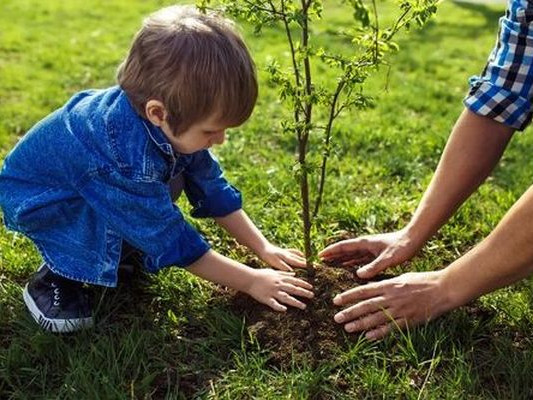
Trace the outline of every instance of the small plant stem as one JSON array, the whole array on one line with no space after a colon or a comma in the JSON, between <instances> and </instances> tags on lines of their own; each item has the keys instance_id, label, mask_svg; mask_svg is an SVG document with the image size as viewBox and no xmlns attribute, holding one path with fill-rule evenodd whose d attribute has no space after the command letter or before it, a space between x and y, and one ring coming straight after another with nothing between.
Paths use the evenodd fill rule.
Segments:
<instances>
[{"instance_id":1,"label":"small plant stem","mask_svg":"<svg viewBox=\"0 0 533 400\"><path fill-rule=\"evenodd\" d=\"M338 84L333 97L330 107L330 111L329 115L328 122L325 129L325 136L324 151L320 173L319 187L317 196L313 213L313 218L317 217L322 200L326 177L327 160L328 160L330 152L329 145L330 147L331 134L332 126L335 119L338 115L335 111L336 106L340 95L344 87L345 82L343 78Z\"/></svg>"}]
</instances>

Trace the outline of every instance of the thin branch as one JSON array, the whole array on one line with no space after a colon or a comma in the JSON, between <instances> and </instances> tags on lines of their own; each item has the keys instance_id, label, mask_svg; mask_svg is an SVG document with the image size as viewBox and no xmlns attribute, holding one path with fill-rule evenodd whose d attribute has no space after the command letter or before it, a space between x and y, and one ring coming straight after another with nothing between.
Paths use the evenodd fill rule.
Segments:
<instances>
[{"instance_id":1,"label":"thin branch","mask_svg":"<svg viewBox=\"0 0 533 400\"><path fill-rule=\"evenodd\" d=\"M374 38L375 44L375 49L374 62L376 62L377 63L379 51L379 22L377 10L376 1L372 0L373 10L374 10L375 22L375 28L374 26L375 34L375 40Z\"/></svg>"},{"instance_id":2,"label":"thin branch","mask_svg":"<svg viewBox=\"0 0 533 400\"><path fill-rule=\"evenodd\" d=\"M301 85L300 71L296 59L296 52L288 19L287 18L285 6L285 1L281 0L281 14L286 33L290 48L291 57L295 80L295 84L298 91ZM301 109L301 105L297 102L294 109L294 121L298 124L300 120L299 111ZM297 129L297 133L298 141L301 142L301 133L299 129ZM268 0L272 8L274 7L272 0Z\"/></svg>"},{"instance_id":3,"label":"thin branch","mask_svg":"<svg viewBox=\"0 0 533 400\"><path fill-rule=\"evenodd\" d=\"M267 9L269 8L262 7L253 2L249 0L243 0L245 4L256 10L279 16L283 16L281 12L277 11L273 5L270 1L268 1L273 9Z\"/></svg>"},{"instance_id":4,"label":"thin branch","mask_svg":"<svg viewBox=\"0 0 533 400\"><path fill-rule=\"evenodd\" d=\"M411 10L411 6L405 10L404 11L396 21L394 27L392 28L391 33L388 37L387 40L388 40L392 39L395 34L407 23L402 20L408 15Z\"/></svg>"}]
</instances>

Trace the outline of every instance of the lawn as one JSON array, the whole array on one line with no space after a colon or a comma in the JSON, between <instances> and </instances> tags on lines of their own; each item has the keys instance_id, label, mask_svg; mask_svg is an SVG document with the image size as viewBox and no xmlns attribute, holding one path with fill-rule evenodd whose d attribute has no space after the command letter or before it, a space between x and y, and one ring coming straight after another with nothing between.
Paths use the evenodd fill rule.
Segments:
<instances>
[{"instance_id":1,"label":"lawn","mask_svg":"<svg viewBox=\"0 0 533 400\"><path fill-rule=\"evenodd\" d=\"M296 362L281 369L269 364L269 348L262 346L246 328L245 321L221 300L215 288L174 267L156 276L140 275L114 289L96 290L96 329L71 336L58 336L40 331L24 308L21 289L41 261L30 241L0 228L0 399L29 399L222 398L226 399L471 398L529 398L533 397L532 284L530 280L486 296L423 327L373 343L361 337L332 360L318 366ZM503 13L504 5L445 2L424 30L414 30L399 37L400 52L392 57L390 68L383 67L369 83L366 90L377 98L376 108L343 116L335 129L335 144L322 214L317 222L316 243L318 249L346 232L354 236L400 228L407 222L431 177L453 123L461 111L468 77L481 71L495 38L498 17ZM51 0L3 0L0 6L0 155L1 159L33 124L63 103L78 89L114 85L114 73L144 15L171 2L163 1L90 0L62 2ZM264 68L270 56L286 57L281 32L267 28L262 36L255 36L246 24L241 26L259 69L261 96L252 118L242 127L231 131L227 143L215 150L230 181L242 191L247 212L272 242L302 248L296 183L293 174L295 140L283 135L277 119L282 109L274 89L268 85ZM410 264L392 272L443 268L485 236L532 181L533 158L529 157L533 139L528 131L515 136L496 171ZM209 221L193 221L218 251L246 263L256 261ZM340 25L349 21L331 5L325 15ZM327 35L326 27L317 28L315 35ZM188 209L182 198L179 204Z\"/></svg>"}]
</instances>

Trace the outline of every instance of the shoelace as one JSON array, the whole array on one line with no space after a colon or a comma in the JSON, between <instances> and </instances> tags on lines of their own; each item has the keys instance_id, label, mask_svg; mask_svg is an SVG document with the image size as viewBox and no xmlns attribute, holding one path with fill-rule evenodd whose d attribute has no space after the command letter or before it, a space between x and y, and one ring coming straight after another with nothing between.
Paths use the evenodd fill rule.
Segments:
<instances>
[{"instance_id":1,"label":"shoelace","mask_svg":"<svg viewBox=\"0 0 533 400\"><path fill-rule=\"evenodd\" d=\"M56 308L57 307L60 305L61 296L61 292L56 282L51 282L51 285L53 289L54 287L53 293L54 291L54 300L53 304Z\"/></svg>"}]
</instances>

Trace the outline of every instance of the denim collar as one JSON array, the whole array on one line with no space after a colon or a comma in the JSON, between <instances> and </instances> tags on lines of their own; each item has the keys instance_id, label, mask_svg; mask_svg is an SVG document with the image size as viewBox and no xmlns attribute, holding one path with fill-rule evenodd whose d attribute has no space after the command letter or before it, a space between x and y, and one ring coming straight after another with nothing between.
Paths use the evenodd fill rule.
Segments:
<instances>
[{"instance_id":1,"label":"denim collar","mask_svg":"<svg viewBox=\"0 0 533 400\"><path fill-rule=\"evenodd\" d=\"M158 147L161 151L169 156L174 160L179 157L179 154L175 152L167 138L160 128L154 125L148 120L142 119L143 124L150 138Z\"/></svg>"},{"instance_id":2,"label":"denim collar","mask_svg":"<svg viewBox=\"0 0 533 400\"><path fill-rule=\"evenodd\" d=\"M118 106L126 114L116 114L114 118L118 118L134 120L138 118L141 120L146 132L150 138L157 146L161 151L175 161L180 155L174 151L169 141L161 129L153 124L148 120L138 114L133 107L125 91L119 86L114 87L120 91Z\"/></svg>"}]
</instances>

